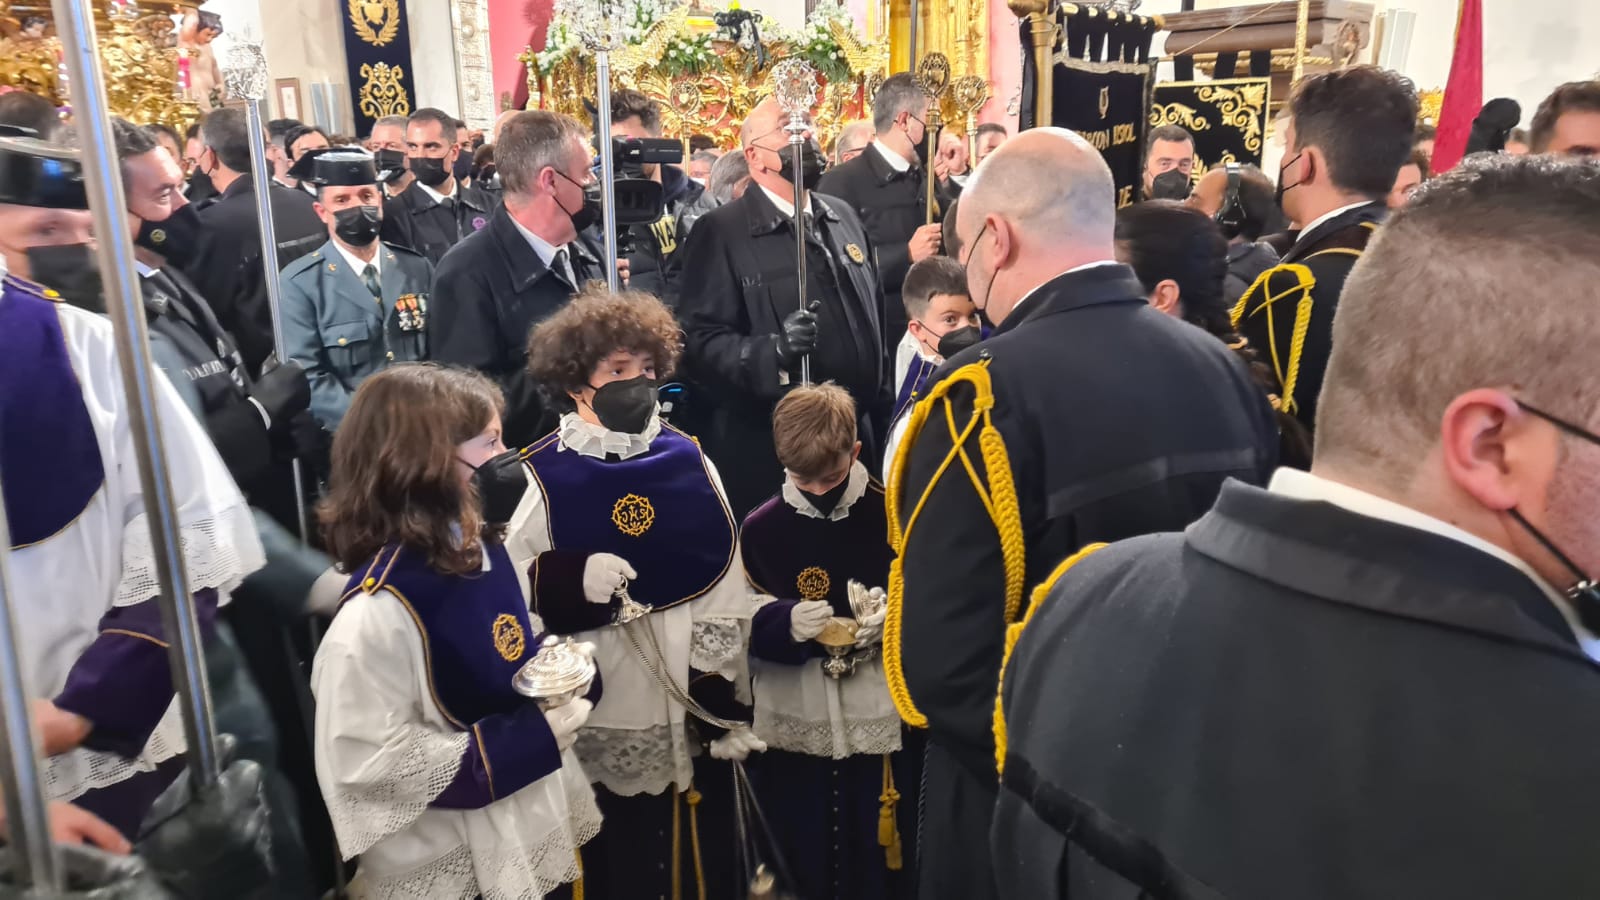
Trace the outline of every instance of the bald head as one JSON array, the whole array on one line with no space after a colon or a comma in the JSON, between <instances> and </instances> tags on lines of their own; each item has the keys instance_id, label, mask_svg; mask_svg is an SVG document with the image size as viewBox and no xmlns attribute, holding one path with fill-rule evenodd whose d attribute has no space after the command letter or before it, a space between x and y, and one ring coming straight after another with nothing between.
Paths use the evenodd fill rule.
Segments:
<instances>
[{"instance_id":1,"label":"bald head","mask_svg":"<svg viewBox=\"0 0 1600 900\"><path fill-rule=\"evenodd\" d=\"M758 104L747 116L741 126L740 138L742 147L748 149L755 142L777 129L784 115L775 98L769 97Z\"/></svg>"},{"instance_id":2,"label":"bald head","mask_svg":"<svg viewBox=\"0 0 1600 900\"><path fill-rule=\"evenodd\" d=\"M976 170L963 191L957 214L957 233L967 252L969 280L975 301L998 323L1023 295L1058 274L1086 263L1113 259L1115 192L1112 174L1098 151L1074 132L1056 127L1025 131L992 152ZM993 275L992 296L984 290Z\"/></svg>"}]
</instances>

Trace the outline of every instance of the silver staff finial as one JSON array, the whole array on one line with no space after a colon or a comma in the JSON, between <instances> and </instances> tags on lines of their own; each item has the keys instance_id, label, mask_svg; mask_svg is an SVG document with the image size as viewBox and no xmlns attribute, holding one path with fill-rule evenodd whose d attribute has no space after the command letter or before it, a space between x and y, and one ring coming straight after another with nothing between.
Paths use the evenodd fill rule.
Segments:
<instances>
[{"instance_id":1,"label":"silver staff finial","mask_svg":"<svg viewBox=\"0 0 1600 900\"><path fill-rule=\"evenodd\" d=\"M240 40L233 43L229 53L228 64L224 73L225 87L230 97L250 101L262 101L267 97L269 70L260 44Z\"/></svg>"},{"instance_id":2,"label":"silver staff finial","mask_svg":"<svg viewBox=\"0 0 1600 900\"><path fill-rule=\"evenodd\" d=\"M810 111L817 101L817 83L815 71L809 63L799 58L788 58L777 64L771 74L774 94L781 108L792 117L802 116Z\"/></svg>"}]
</instances>

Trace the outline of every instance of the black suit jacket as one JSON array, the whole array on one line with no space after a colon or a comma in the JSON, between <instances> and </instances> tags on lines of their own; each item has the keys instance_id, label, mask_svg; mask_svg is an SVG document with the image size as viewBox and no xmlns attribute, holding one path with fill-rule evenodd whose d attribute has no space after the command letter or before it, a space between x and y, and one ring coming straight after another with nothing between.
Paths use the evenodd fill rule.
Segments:
<instances>
[{"instance_id":1,"label":"black suit jacket","mask_svg":"<svg viewBox=\"0 0 1600 900\"><path fill-rule=\"evenodd\" d=\"M1548 594L1518 568L1452 538L1234 483L1224 489L1214 509L1185 532L1126 541L1090 555L1070 569L1043 600L1017 643L1003 681L1007 752L991 844L1001 897L1088 900L1134 897L1334 900L1600 897L1593 849L1600 841L1600 781L1594 777L1594 748L1600 744L1600 667L1583 653Z\"/></svg>"},{"instance_id":2,"label":"black suit jacket","mask_svg":"<svg viewBox=\"0 0 1600 900\"><path fill-rule=\"evenodd\" d=\"M199 214L206 235L204 249L185 270L199 292L209 302L220 324L232 335L251 374L258 373L262 363L274 350L272 318L262 261L262 248L253 187L249 174L236 180ZM327 227L316 214L311 198L301 191L272 184L270 198L280 268L310 252L328 239Z\"/></svg>"},{"instance_id":3,"label":"black suit jacket","mask_svg":"<svg viewBox=\"0 0 1600 900\"><path fill-rule=\"evenodd\" d=\"M477 369L498 381L505 393L506 411L503 422L507 446L526 446L549 431L554 422L536 384L526 370L528 337L531 328L561 308L585 281L605 278L599 252L582 235L570 245L578 285L571 285L544 264L502 206L493 212L486 228L468 235L446 254L435 270L430 300L430 359Z\"/></svg>"},{"instance_id":4,"label":"black suit jacket","mask_svg":"<svg viewBox=\"0 0 1600 900\"><path fill-rule=\"evenodd\" d=\"M897 344L906 328L907 320L901 297L903 282L911 264L908 244L915 231L927 222L926 184L923 169L916 166L905 172L896 172L875 148L869 147L856 157L827 171L818 186L819 192L842 199L856 212L876 250L883 297L884 336L890 349ZM948 207L949 196L941 190L935 199L941 210Z\"/></svg>"},{"instance_id":5,"label":"black suit jacket","mask_svg":"<svg viewBox=\"0 0 1600 900\"><path fill-rule=\"evenodd\" d=\"M449 208L434 201L414 180L403 192L385 201L381 231L382 240L414 251L428 258L436 266L446 253L465 236L485 228L499 201L480 188L459 185Z\"/></svg>"},{"instance_id":6,"label":"black suit jacket","mask_svg":"<svg viewBox=\"0 0 1600 900\"><path fill-rule=\"evenodd\" d=\"M1388 209L1381 201L1350 209L1298 235L1278 263L1243 296L1235 310L1235 324L1265 362L1273 367L1286 409L1308 429L1313 431L1317 404L1332 346L1333 320L1345 281ZM1303 327L1303 347L1296 353L1294 337L1298 327ZM1311 299L1306 313L1301 313L1303 296Z\"/></svg>"}]
</instances>

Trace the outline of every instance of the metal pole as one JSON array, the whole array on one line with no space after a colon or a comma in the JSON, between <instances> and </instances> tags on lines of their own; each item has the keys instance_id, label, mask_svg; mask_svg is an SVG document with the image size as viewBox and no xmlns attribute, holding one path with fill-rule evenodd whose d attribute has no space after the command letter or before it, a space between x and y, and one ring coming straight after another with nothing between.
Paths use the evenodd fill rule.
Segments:
<instances>
[{"instance_id":1,"label":"metal pole","mask_svg":"<svg viewBox=\"0 0 1600 900\"><path fill-rule=\"evenodd\" d=\"M0 756L0 788L3 792L11 847L15 855L17 887L33 887L45 893L61 890L59 862L50 834L46 799L42 782L28 694L20 658L20 649L9 572L11 538L3 504L0 504L0 736L4 741L4 754Z\"/></svg>"},{"instance_id":2,"label":"metal pole","mask_svg":"<svg viewBox=\"0 0 1600 900\"><path fill-rule=\"evenodd\" d=\"M618 237L616 228L614 155L611 137L611 96L609 50L596 50L596 64L598 80L597 97L597 141L600 158L602 188L604 195L602 223L607 283L612 292L619 290L618 257Z\"/></svg>"},{"instance_id":3,"label":"metal pole","mask_svg":"<svg viewBox=\"0 0 1600 900\"><path fill-rule=\"evenodd\" d=\"M71 97L82 145L83 166L89 192L107 310L113 326L152 545L163 590L158 597L169 646L169 665L182 708L188 749L186 758L196 792L214 786L218 772L212 711L199 626L188 585L181 547L179 525L157 417L156 387L117 154L113 138L89 0L52 0L54 16L71 82Z\"/></svg>"},{"instance_id":4,"label":"metal pole","mask_svg":"<svg viewBox=\"0 0 1600 900\"><path fill-rule=\"evenodd\" d=\"M792 158L794 216L793 220L797 251L796 264L799 304L803 311L807 306L806 290L807 286L806 210L806 196L803 173L804 137L805 124L799 114L790 116L790 123L786 127L789 133L789 146ZM810 354L801 358L801 383L808 386L811 382L810 371Z\"/></svg>"},{"instance_id":5,"label":"metal pole","mask_svg":"<svg viewBox=\"0 0 1600 900\"><path fill-rule=\"evenodd\" d=\"M915 70L918 63L919 0L909 0L909 45L908 70Z\"/></svg>"},{"instance_id":6,"label":"metal pole","mask_svg":"<svg viewBox=\"0 0 1600 900\"><path fill-rule=\"evenodd\" d=\"M230 58L229 77L229 87L238 89L236 95L246 97L247 124L252 172L244 176L254 179L254 197L262 248L262 273L268 298L275 352L280 364L288 359L282 327L280 270L271 202L272 175L267 160L261 103L264 98L268 76L265 60L258 47L251 45ZM309 541L310 531L302 462L296 457L291 463L296 507L296 521L301 541Z\"/></svg>"}]
</instances>

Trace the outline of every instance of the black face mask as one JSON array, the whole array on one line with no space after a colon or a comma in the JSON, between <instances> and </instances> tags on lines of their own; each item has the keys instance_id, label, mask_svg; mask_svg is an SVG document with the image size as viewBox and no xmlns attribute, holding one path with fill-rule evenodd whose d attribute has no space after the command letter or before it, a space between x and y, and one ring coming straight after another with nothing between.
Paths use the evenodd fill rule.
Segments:
<instances>
[{"instance_id":1,"label":"black face mask","mask_svg":"<svg viewBox=\"0 0 1600 900\"><path fill-rule=\"evenodd\" d=\"M1173 169L1155 176L1152 182L1151 194L1149 199L1158 199L1182 201L1188 198L1191 192L1191 180L1189 175L1177 169Z\"/></svg>"},{"instance_id":2,"label":"black face mask","mask_svg":"<svg viewBox=\"0 0 1600 900\"><path fill-rule=\"evenodd\" d=\"M334 212L335 224L335 233L340 240L353 247L365 247L371 245L378 237L381 224L381 209L377 206L355 206Z\"/></svg>"},{"instance_id":3,"label":"black face mask","mask_svg":"<svg viewBox=\"0 0 1600 900\"><path fill-rule=\"evenodd\" d=\"M463 153L459 153L452 169L453 176L458 179L463 179L469 176L472 166L472 159L470 155Z\"/></svg>"},{"instance_id":4,"label":"black face mask","mask_svg":"<svg viewBox=\"0 0 1600 900\"><path fill-rule=\"evenodd\" d=\"M923 139L913 143L914 153L921 166L926 169L929 158L929 131L925 121L908 116L908 120L916 120L922 125ZM909 130L907 136L909 140Z\"/></svg>"},{"instance_id":5,"label":"black face mask","mask_svg":"<svg viewBox=\"0 0 1600 900\"><path fill-rule=\"evenodd\" d=\"M452 174L450 170L446 168L444 159L427 157L409 157L410 170L421 183L431 188L443 184Z\"/></svg>"},{"instance_id":6,"label":"black face mask","mask_svg":"<svg viewBox=\"0 0 1600 900\"><path fill-rule=\"evenodd\" d=\"M998 274L997 267L992 273L984 294L984 305L976 308L983 334L992 331L996 326L987 313L987 309L992 293L993 284ZM986 222L975 237L968 252L967 259L967 264L969 267L987 228Z\"/></svg>"},{"instance_id":7,"label":"black face mask","mask_svg":"<svg viewBox=\"0 0 1600 900\"><path fill-rule=\"evenodd\" d=\"M26 255L32 280L59 293L64 300L74 306L93 312L102 313L106 311L101 277L96 256L87 243L27 248Z\"/></svg>"},{"instance_id":8,"label":"black face mask","mask_svg":"<svg viewBox=\"0 0 1600 900\"><path fill-rule=\"evenodd\" d=\"M1275 205L1281 209L1284 195L1288 190L1298 186L1298 184L1284 186L1283 181L1283 174L1286 169L1300 159L1304 152L1298 154L1279 167L1278 181L1274 197Z\"/></svg>"},{"instance_id":9,"label":"black face mask","mask_svg":"<svg viewBox=\"0 0 1600 900\"><path fill-rule=\"evenodd\" d=\"M1572 574L1576 581L1564 591L1585 628L1592 632L1600 632L1600 584L1586 573L1539 530L1532 525L1516 508L1509 511L1513 519L1531 535L1564 567ZM1556 426L1559 430L1593 444L1600 445L1600 436L1572 423L1518 401L1519 405L1527 412Z\"/></svg>"},{"instance_id":10,"label":"black face mask","mask_svg":"<svg viewBox=\"0 0 1600 900\"><path fill-rule=\"evenodd\" d=\"M600 185L596 184L588 187L583 187L569 177L557 170L557 174L580 188L583 192L583 204L576 213L568 209L555 197L557 205L571 218L574 229L580 233L600 223L603 215L603 209L600 191Z\"/></svg>"},{"instance_id":11,"label":"black face mask","mask_svg":"<svg viewBox=\"0 0 1600 900\"><path fill-rule=\"evenodd\" d=\"M657 407L657 393L653 380L641 375L631 379L611 382L596 388L590 404L601 425L611 431L626 434L641 434L646 428Z\"/></svg>"},{"instance_id":12,"label":"black face mask","mask_svg":"<svg viewBox=\"0 0 1600 900\"><path fill-rule=\"evenodd\" d=\"M382 178L383 183L391 184L403 178L407 172L406 163L407 159L404 153L398 150L384 149L375 152L373 161L376 170L380 173L388 172L387 177Z\"/></svg>"},{"instance_id":13,"label":"black face mask","mask_svg":"<svg viewBox=\"0 0 1600 900\"><path fill-rule=\"evenodd\" d=\"M522 463L522 450L511 449L492 457L474 469L472 480L479 498L481 513L486 525L497 527L509 524L527 488L527 478Z\"/></svg>"},{"instance_id":14,"label":"black face mask","mask_svg":"<svg viewBox=\"0 0 1600 900\"><path fill-rule=\"evenodd\" d=\"M838 485L820 494L802 490L800 492L814 509L824 517L830 516L841 500L848 487L850 479L847 475Z\"/></svg>"},{"instance_id":15,"label":"black face mask","mask_svg":"<svg viewBox=\"0 0 1600 900\"><path fill-rule=\"evenodd\" d=\"M979 327L967 326L953 330L940 337L936 348L939 355L947 360L952 358L964 350L980 342L982 336Z\"/></svg>"},{"instance_id":16,"label":"black face mask","mask_svg":"<svg viewBox=\"0 0 1600 900\"><path fill-rule=\"evenodd\" d=\"M807 191L815 190L826 168L826 160L815 140L808 140L802 147L802 186ZM796 183L793 169L794 161L793 150L786 145L779 153L782 163L778 174L792 185Z\"/></svg>"},{"instance_id":17,"label":"black face mask","mask_svg":"<svg viewBox=\"0 0 1600 900\"><path fill-rule=\"evenodd\" d=\"M196 257L202 240L203 228L194 204L186 204L172 212L167 219L159 221L141 220L141 226L134 239L136 245L154 251L173 264L183 269Z\"/></svg>"}]
</instances>

